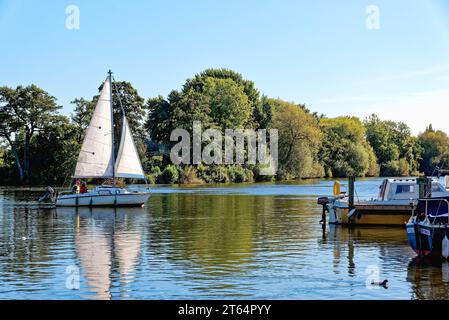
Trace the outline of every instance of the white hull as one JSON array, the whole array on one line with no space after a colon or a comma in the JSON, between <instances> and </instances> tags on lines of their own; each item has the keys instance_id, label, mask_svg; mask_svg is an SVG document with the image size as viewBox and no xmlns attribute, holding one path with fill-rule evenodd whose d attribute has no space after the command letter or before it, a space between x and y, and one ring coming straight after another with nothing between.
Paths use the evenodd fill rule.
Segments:
<instances>
[{"instance_id":1,"label":"white hull","mask_svg":"<svg viewBox=\"0 0 449 320\"><path fill-rule=\"evenodd\" d=\"M109 190L96 190L92 192L81 194L67 194L58 196L56 200L56 206L63 207L109 207L132 206L143 206L150 196L150 193L145 193L129 192L123 189L110 189L117 192L109 192Z\"/></svg>"}]
</instances>

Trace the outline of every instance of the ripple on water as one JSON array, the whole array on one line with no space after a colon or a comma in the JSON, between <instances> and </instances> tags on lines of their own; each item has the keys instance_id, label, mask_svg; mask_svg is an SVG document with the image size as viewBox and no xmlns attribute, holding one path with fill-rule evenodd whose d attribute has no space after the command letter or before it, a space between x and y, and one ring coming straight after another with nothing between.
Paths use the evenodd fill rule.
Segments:
<instances>
[{"instance_id":1,"label":"ripple on water","mask_svg":"<svg viewBox=\"0 0 449 320\"><path fill-rule=\"evenodd\" d=\"M0 298L27 299L199 299L209 298L260 299L383 299L449 299L449 269L412 263L413 253L408 247L403 229L361 228L351 230L339 227L328 227L324 233L319 222L322 213L315 201L317 195L323 195L331 190L333 181L314 181L297 184L267 184L185 187L155 187L146 208L130 209L74 210L42 209L34 201L41 193L40 189L16 189L0 188ZM375 196L379 180L357 181L358 192L361 197ZM372 275L389 280L389 289L372 288L366 283ZM79 289L70 287L79 277Z\"/></svg>"}]
</instances>

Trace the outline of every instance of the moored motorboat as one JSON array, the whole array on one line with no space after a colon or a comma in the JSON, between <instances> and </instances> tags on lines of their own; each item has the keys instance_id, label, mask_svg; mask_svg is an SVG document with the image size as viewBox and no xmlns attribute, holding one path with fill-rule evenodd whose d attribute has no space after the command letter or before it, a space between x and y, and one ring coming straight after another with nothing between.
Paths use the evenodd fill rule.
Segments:
<instances>
[{"instance_id":1,"label":"moored motorboat","mask_svg":"<svg viewBox=\"0 0 449 320\"><path fill-rule=\"evenodd\" d=\"M406 225L407 229L407 238L410 245L417 255L422 257L426 256L439 259L447 259L449 256L449 223L448 219L449 205L449 197L443 198L431 198L419 199L415 205L412 215Z\"/></svg>"},{"instance_id":2,"label":"moored motorboat","mask_svg":"<svg viewBox=\"0 0 449 320\"><path fill-rule=\"evenodd\" d=\"M67 191L59 192L55 202L56 206L72 206L76 207L85 206L143 206L151 194L147 192L133 192L117 186L116 179L121 178L142 179L146 181L142 166L137 152L125 113L122 106L123 117L121 139L116 160L114 145L114 134L112 92L112 72L110 72L103 84L98 102L94 111L81 148L75 170L74 179L86 179L90 178L112 180L112 185L99 185L89 192L85 187L84 191Z\"/></svg>"},{"instance_id":3,"label":"moored motorboat","mask_svg":"<svg viewBox=\"0 0 449 320\"><path fill-rule=\"evenodd\" d=\"M413 204L420 196L420 178L396 178L394 179L384 179L379 189L378 198L367 201L354 201L354 191L346 193L341 193L338 189L334 187L334 195L329 197L320 197L318 203L323 206L323 213L329 213L329 223L334 224L355 225L403 226L409 221ZM430 197L435 198L440 198L449 197L449 192L438 180L430 179L431 188Z\"/></svg>"}]
</instances>

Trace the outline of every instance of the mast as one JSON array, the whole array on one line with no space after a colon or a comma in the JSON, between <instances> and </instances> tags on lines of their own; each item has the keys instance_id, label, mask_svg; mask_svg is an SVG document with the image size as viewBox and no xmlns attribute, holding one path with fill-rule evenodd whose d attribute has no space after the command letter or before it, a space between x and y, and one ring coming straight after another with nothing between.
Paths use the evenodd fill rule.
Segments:
<instances>
[{"instance_id":1,"label":"mast","mask_svg":"<svg viewBox=\"0 0 449 320\"><path fill-rule=\"evenodd\" d=\"M113 180L113 184L114 188L116 186L115 173L115 147L114 128L113 109L113 101L112 96L113 98L112 87L112 72L110 69L108 73L109 77L110 95L111 123L112 146L112 160Z\"/></svg>"}]
</instances>

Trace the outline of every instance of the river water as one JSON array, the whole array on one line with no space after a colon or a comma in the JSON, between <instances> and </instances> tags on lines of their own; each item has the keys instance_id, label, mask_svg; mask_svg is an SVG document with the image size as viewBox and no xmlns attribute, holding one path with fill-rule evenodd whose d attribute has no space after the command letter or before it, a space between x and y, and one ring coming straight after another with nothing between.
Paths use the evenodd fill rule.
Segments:
<instances>
[{"instance_id":1,"label":"river water","mask_svg":"<svg viewBox=\"0 0 449 320\"><path fill-rule=\"evenodd\" d=\"M445 299L449 298L449 266L433 266L415 261L414 254L407 244L405 230L401 228L349 228L329 226L324 233L320 224L321 209L316 203L317 196L331 194L333 181L312 181L278 184L273 183L225 185L206 185L187 187L153 186L152 195L144 208L90 209L52 209L39 207L36 200L42 193L41 189L0 187L0 299ZM375 197L381 180L371 179L356 182L357 196L361 198ZM388 279L388 288L370 285L372 279L379 281Z\"/></svg>"}]
</instances>

